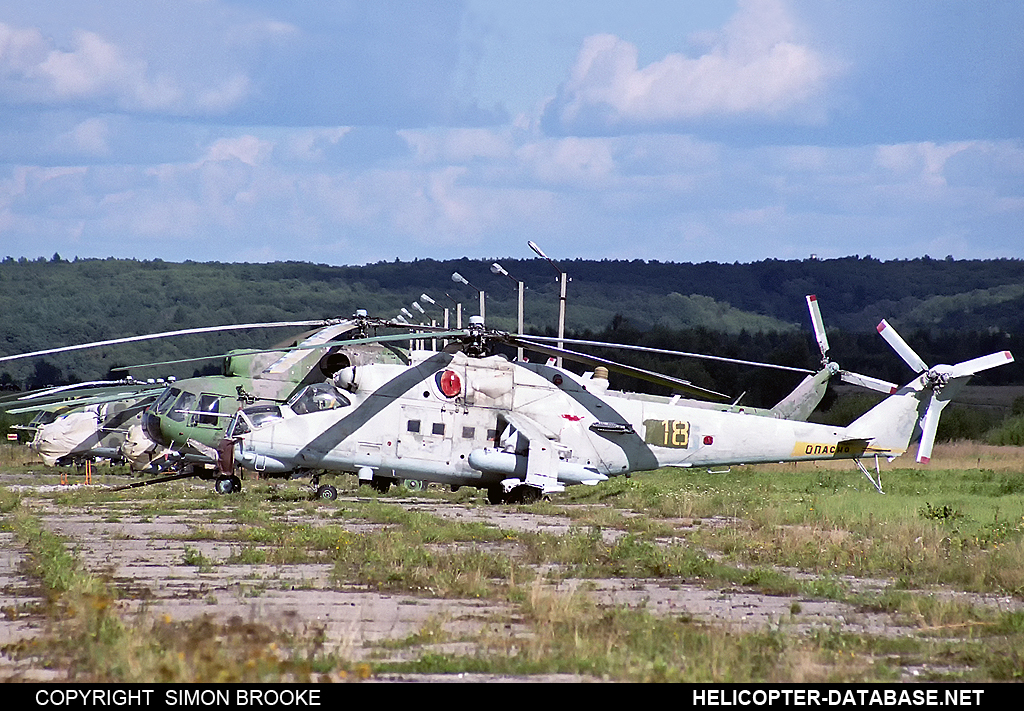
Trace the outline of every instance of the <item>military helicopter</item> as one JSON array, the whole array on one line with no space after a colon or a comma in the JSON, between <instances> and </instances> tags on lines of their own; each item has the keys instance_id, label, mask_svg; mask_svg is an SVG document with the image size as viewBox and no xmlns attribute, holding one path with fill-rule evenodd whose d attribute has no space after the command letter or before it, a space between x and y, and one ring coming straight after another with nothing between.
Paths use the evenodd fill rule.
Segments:
<instances>
[{"instance_id":1,"label":"military helicopter","mask_svg":"<svg viewBox=\"0 0 1024 711\"><path fill-rule=\"evenodd\" d=\"M558 355L568 355L570 360L596 365L606 374L609 369L671 387L674 391L687 393L706 399L689 401L693 407L714 408L773 418L806 419L821 400L831 377L839 374L848 381L887 392L896 389L893 384L842 370L828 358L828 345L815 296L807 297L812 322L822 353L822 368L816 372L802 368L693 353L572 340L565 342L643 350L654 350L659 353L724 361L741 365L772 368L808 374L792 393L770 409L741 406L738 402L724 403L726 395L697 387L686 381L576 352L557 350ZM298 391L287 403L291 412L323 411L348 405L348 399L328 382L310 385ZM248 463L239 460L239 467L254 470L264 476L311 477L312 487L320 498L333 498L337 493L335 487L318 485L320 475L316 469L267 466L262 458ZM280 403L264 403L242 408L245 413L230 424L228 439L280 415ZM222 464L215 486L219 493L241 490L241 479L231 466L223 463L231 459L230 448L222 444L217 455ZM479 335L470 335L465 331L450 331L433 336L461 336L465 338L458 347L474 355L481 355L486 347L479 342ZM414 327L405 322L390 322L363 316L362 333L370 327L430 331L427 327ZM409 350L408 368L435 356L435 352ZM380 491L387 491L395 477L377 476L367 482ZM530 338L533 348L542 353L552 351L542 343L553 339ZM161 406L159 402L147 414L147 418L160 415ZM412 339L408 333L381 338ZM207 445L204 449L210 459L216 455ZM352 343L380 340L375 337ZM407 477L407 481L417 482L416 477ZM344 372L338 370L335 379Z\"/></svg>"},{"instance_id":2,"label":"military helicopter","mask_svg":"<svg viewBox=\"0 0 1024 711\"><path fill-rule=\"evenodd\" d=\"M222 475L238 467L288 477L321 470L354 473L383 492L398 478L486 489L491 503L526 503L576 484L595 485L612 477L669 466L700 467L767 462L850 459L881 493L878 456L893 458L905 453L919 424L922 432L917 461L929 460L940 412L973 374L1014 361L1008 350L958 364L928 367L884 320L877 330L918 375L902 388L875 380L891 394L845 428L738 411L732 406L610 390L603 366L581 376L548 364L511 362L499 355L487 355L488 347L500 343L591 363L600 359L544 345L536 340L485 329L479 321L472 323L458 347L432 355L409 367L381 364L344 368L330 382L308 386L284 405L245 407L233 418L219 452ZM875 457L877 478L872 476L861 459ZM337 493L320 486L320 496L332 499Z\"/></svg>"},{"instance_id":3,"label":"military helicopter","mask_svg":"<svg viewBox=\"0 0 1024 711\"><path fill-rule=\"evenodd\" d=\"M203 466L216 464L215 445L222 439L227 419L242 405L265 401L282 402L304 383L322 380L345 365L374 361L400 363L403 356L385 344L369 343L356 348L335 341L360 326L358 319L266 323L197 328L76 345L0 358L3 361L145 340L219 331L294 326L318 326L269 350L232 351L223 357L222 375L184 379L154 388L154 381L106 381L52 389L5 401L11 413L43 410L27 428L34 434L30 445L50 465L76 459L120 456L129 459L139 469L203 475ZM134 366L140 368L211 359L207 357ZM93 390L82 392L82 385L109 385L102 393ZM150 442L145 444L139 434L143 432ZM34 400L39 405L26 405L25 400Z\"/></svg>"},{"instance_id":4,"label":"military helicopter","mask_svg":"<svg viewBox=\"0 0 1024 711\"><path fill-rule=\"evenodd\" d=\"M15 425L11 428L26 434L28 447L39 455L47 466L78 465L101 458L121 463L124 459L121 449L130 429L141 425L142 413L155 399L165 385L165 380L137 381L131 378L116 380L95 381L46 389L8 399L0 405L0 409L14 415L34 412L36 416L26 425Z\"/></svg>"},{"instance_id":5,"label":"military helicopter","mask_svg":"<svg viewBox=\"0 0 1024 711\"><path fill-rule=\"evenodd\" d=\"M169 454L156 460L160 471L172 470L166 477L128 484L126 488L191 476L216 479L215 489L222 493L240 490L241 480L234 472L222 467L218 473L209 467L224 456L216 450L235 411L246 407L246 418L257 422L274 415L279 405L292 395L291 406L300 411L313 407L320 411L341 402L323 382L335 373L373 364L406 368L435 355L431 352L403 352L389 345L389 341L410 339L409 333L370 338L364 337L369 328L392 327L410 329L409 325L368 318L363 311L351 319L332 323L291 342L267 351L235 351L224 358L224 375L179 381L167 387L143 415L143 428L150 440L169 450ZM713 407L762 416L805 419L821 399L829 379L837 373L849 376L828 360L824 331L814 297L808 297L812 320L822 350L823 368L816 373L806 369L688 353L662 352L807 373L807 377L788 397L769 410L713 402L691 401L693 407ZM715 400L725 400L727 396L695 387L684 381L575 353L574 360L596 364ZM334 487L318 487L318 474L312 473L314 489L330 498ZM481 354L484 346L469 342L461 345L476 356ZM466 331L433 332L433 337L466 336ZM379 488L389 486L390 478L378 476L374 484ZM359 338L340 341L334 340L353 330ZM874 386L888 391L896 386L876 380ZM146 457L128 457L149 463L154 457L150 452ZM255 464L254 469L270 474L279 473ZM139 440L133 431L125 446ZM172 333L118 340L164 337ZM545 346L536 342L533 349L544 353ZM873 380L859 375L862 385ZM304 476L305 469L287 475ZM171 365L179 360L148 365ZM68 348L85 348L88 344Z\"/></svg>"}]
</instances>

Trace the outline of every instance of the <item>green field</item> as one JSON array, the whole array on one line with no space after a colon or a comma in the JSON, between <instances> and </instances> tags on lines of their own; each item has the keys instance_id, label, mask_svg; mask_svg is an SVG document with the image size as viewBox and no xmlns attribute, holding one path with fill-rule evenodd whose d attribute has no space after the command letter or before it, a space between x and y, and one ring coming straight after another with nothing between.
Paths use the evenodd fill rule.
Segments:
<instances>
[{"instance_id":1,"label":"green field","mask_svg":"<svg viewBox=\"0 0 1024 711\"><path fill-rule=\"evenodd\" d=\"M22 554L22 572L42 591L38 605L4 610L7 621L33 615L45 633L4 649L21 674L35 666L77 681L228 681L332 679L467 673L520 679L548 675L617 681L834 682L891 681L1007 681L1024 679L1024 458L1019 448L960 444L938 445L930 467L899 460L882 466L883 496L847 462L738 467L719 473L665 470L580 488L529 507L488 506L474 490L410 492L400 488L383 497L358 487L354 477L335 477L341 495L336 502L311 501L301 483L250 481L238 496L218 497L206 486L185 482L115 494L98 487L48 490L5 486L0 493L4 527ZM240 621L223 610L228 596L241 603L306 592L310 595L374 595L411 606L450 605L392 637L336 639L330 629L284 629L270 617ZM171 551L164 578L206 580L209 586L194 599L211 610L208 615L181 617L152 584L117 572L119 550L131 545ZM6 481L24 484L34 467L8 448L0 462ZM697 598L721 605L719 616L704 614L690 604ZM297 584L285 575L315 568L322 573ZM467 605L485 605L469 623L456 611ZM98 482L123 482L123 475L102 473ZM763 625L743 622L765 611ZM78 517L85 528L67 528ZM49 472L36 481L56 482Z\"/></svg>"}]
</instances>

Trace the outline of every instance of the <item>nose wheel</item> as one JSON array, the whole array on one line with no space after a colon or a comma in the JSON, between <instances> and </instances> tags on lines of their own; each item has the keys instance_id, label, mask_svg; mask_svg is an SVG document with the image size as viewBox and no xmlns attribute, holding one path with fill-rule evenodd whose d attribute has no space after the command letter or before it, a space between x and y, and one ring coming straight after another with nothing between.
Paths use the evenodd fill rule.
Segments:
<instances>
[{"instance_id":1,"label":"nose wheel","mask_svg":"<svg viewBox=\"0 0 1024 711\"><path fill-rule=\"evenodd\" d=\"M322 485L319 483L321 474L317 472L311 475L310 483L314 498L325 500L336 500L338 495L337 489L331 485Z\"/></svg>"},{"instance_id":2,"label":"nose wheel","mask_svg":"<svg viewBox=\"0 0 1024 711\"><path fill-rule=\"evenodd\" d=\"M336 488L331 485L321 485L316 488L315 493L316 498L324 500L333 500L337 499L338 493Z\"/></svg>"},{"instance_id":3,"label":"nose wheel","mask_svg":"<svg viewBox=\"0 0 1024 711\"><path fill-rule=\"evenodd\" d=\"M227 494L240 492L242 488L241 480L235 475L218 478L215 483L215 491L219 494L225 495Z\"/></svg>"}]
</instances>

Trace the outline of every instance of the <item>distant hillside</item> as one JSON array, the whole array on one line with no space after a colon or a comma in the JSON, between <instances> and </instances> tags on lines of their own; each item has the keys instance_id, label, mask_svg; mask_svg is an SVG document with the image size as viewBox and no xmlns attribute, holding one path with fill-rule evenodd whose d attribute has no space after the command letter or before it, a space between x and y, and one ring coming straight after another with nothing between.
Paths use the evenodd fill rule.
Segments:
<instances>
[{"instance_id":1,"label":"distant hillside","mask_svg":"<svg viewBox=\"0 0 1024 711\"><path fill-rule=\"evenodd\" d=\"M725 334L790 333L812 361L817 358L810 335L804 295L817 293L827 327L850 334L848 345L866 336L866 349L878 351L873 328L883 316L907 336L919 330L937 337L949 332L984 334L984 345L1015 342L1024 329L1024 264L1019 260L968 261L921 259L883 262L866 256L831 260L770 260L746 264L685 264L639 261L566 261L559 264L568 273L567 326L570 331L599 333L618 323L639 332L696 329ZM450 279L455 270L486 292L488 325L514 330L517 292L509 279L490 273L491 260L384 262L358 267L336 267L306 263L232 264L94 259L67 261L56 255L50 260L4 259L0 264L0 355L135 334L228 323L348 316L360 308L379 316L394 316L426 292L438 303L428 315L439 321L448 295L476 314L477 291ZM112 366L216 353L234 347L265 346L289 334L287 330L273 334L266 332L180 339L47 359L47 364L83 380L101 376ZM511 275L526 282L526 331L553 334L557 320L558 274L546 260L499 259ZM21 382L38 375L36 363L0 364L0 377Z\"/></svg>"}]
</instances>

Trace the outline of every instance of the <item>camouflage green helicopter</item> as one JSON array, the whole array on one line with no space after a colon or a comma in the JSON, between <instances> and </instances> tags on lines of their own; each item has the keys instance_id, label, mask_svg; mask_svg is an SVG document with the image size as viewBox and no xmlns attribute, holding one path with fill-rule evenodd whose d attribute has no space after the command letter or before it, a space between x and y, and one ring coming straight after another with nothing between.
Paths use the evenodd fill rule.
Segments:
<instances>
[{"instance_id":1,"label":"camouflage green helicopter","mask_svg":"<svg viewBox=\"0 0 1024 711\"><path fill-rule=\"evenodd\" d=\"M85 414L102 402L127 401L137 402L141 394L147 401L140 421L121 434L124 445L136 444L134 453L123 446L118 453L130 460L134 468L166 475L130 484L127 488L185 477L216 478L216 490L224 494L241 489L238 477L216 475L216 445L222 440L227 422L240 407L261 403L283 403L307 384L324 381L343 368L371 363L405 364L409 361L403 350L390 344L388 340L409 340L409 335L364 339L369 321L362 310L350 319L249 324L191 329L117 339L0 357L0 361L190 334L240 329L309 326L316 327L267 350L237 350L222 356L222 374L177 380L155 391L152 382L138 383L139 393L122 384L119 395L100 398L93 393L83 394L81 390L49 389L48 394L63 390L64 401L58 407L84 422L77 422L75 456L107 456L98 450L105 432L103 423L98 419L92 432L81 434L81 425L90 417ZM35 424L34 441L45 431L65 440L61 418ZM131 368L166 366L189 361L210 360L206 357L140 365ZM138 444L141 439L148 440L149 446ZM55 464L62 456L50 456Z\"/></svg>"},{"instance_id":2,"label":"camouflage green helicopter","mask_svg":"<svg viewBox=\"0 0 1024 711\"><path fill-rule=\"evenodd\" d=\"M242 483L236 475L222 476L216 472L217 446L223 439L227 423L240 408L263 403L283 404L306 386L328 380L341 369L374 363L408 365L408 355L389 341L410 340L407 334L389 337L363 338L369 321L361 311L356 317L310 331L268 350L256 351L233 351L224 356L222 374L180 380L168 386L142 415L142 429L150 440L175 452L159 465L176 471L158 481L188 476L216 477L215 488L219 493L239 491ZM128 485L133 486L157 482L151 480ZM347 335L358 337L341 340Z\"/></svg>"}]
</instances>

